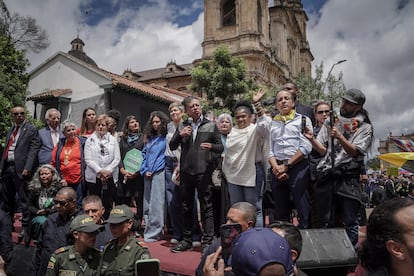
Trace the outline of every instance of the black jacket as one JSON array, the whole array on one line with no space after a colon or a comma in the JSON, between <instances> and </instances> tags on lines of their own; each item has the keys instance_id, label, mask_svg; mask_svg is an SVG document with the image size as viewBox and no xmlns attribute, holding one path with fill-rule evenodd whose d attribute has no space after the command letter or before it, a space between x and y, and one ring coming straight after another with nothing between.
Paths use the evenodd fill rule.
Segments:
<instances>
[{"instance_id":1,"label":"black jacket","mask_svg":"<svg viewBox=\"0 0 414 276\"><path fill-rule=\"evenodd\" d=\"M70 224L75 216L81 213L77 209L73 214L64 219L57 213L50 214L46 221L43 225L41 234L35 256L34 257L32 269L33 269L33 275L40 276L45 275L47 266L52 253L57 249L64 246L68 245L69 243L68 237Z\"/></svg>"},{"instance_id":2,"label":"black jacket","mask_svg":"<svg viewBox=\"0 0 414 276\"><path fill-rule=\"evenodd\" d=\"M204 118L198 128L196 137L194 141L191 136L185 137L181 137L179 134L181 130L177 129L172 138L169 145L171 150L176 150L181 144L180 171L190 175L194 175L210 173L216 168L216 162L224 148L221 141L221 136L214 122ZM210 151L200 149L200 143L208 142L212 144L212 147ZM183 125L188 125L187 120Z\"/></svg>"}]
</instances>

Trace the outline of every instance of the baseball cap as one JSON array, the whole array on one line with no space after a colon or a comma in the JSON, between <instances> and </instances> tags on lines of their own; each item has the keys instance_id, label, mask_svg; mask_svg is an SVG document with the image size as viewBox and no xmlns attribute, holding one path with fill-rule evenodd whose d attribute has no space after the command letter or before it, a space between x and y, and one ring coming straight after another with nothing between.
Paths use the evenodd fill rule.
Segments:
<instances>
[{"instance_id":1,"label":"baseball cap","mask_svg":"<svg viewBox=\"0 0 414 276\"><path fill-rule=\"evenodd\" d=\"M133 219L134 214L131 208L124 204L120 205L118 205L113 208L110 213L109 217L106 222L115 224L123 222L130 219Z\"/></svg>"},{"instance_id":2,"label":"baseball cap","mask_svg":"<svg viewBox=\"0 0 414 276\"><path fill-rule=\"evenodd\" d=\"M92 218L91 218L87 215L77 215L72 221L70 225L70 231L71 233L76 230L76 231L90 233L99 230L103 229L105 227L102 225L96 224Z\"/></svg>"},{"instance_id":3,"label":"baseball cap","mask_svg":"<svg viewBox=\"0 0 414 276\"><path fill-rule=\"evenodd\" d=\"M291 250L286 240L269 228L257 228L253 229L250 229L240 234L233 243L231 262L232 270L236 276L254 276L259 275L260 272L266 265L275 263L283 265L285 269L285 275L290 275L293 271L293 264L291 254Z\"/></svg>"},{"instance_id":4,"label":"baseball cap","mask_svg":"<svg viewBox=\"0 0 414 276\"><path fill-rule=\"evenodd\" d=\"M362 105L365 103L365 96L362 91L361 91L357 89L350 89L346 91L342 98L350 102L355 104Z\"/></svg>"}]
</instances>

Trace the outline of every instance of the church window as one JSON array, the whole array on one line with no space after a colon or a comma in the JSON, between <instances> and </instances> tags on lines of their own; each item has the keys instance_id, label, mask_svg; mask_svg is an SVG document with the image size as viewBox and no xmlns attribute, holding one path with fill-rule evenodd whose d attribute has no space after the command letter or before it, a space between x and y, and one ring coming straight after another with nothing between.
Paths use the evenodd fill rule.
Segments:
<instances>
[{"instance_id":1,"label":"church window","mask_svg":"<svg viewBox=\"0 0 414 276\"><path fill-rule=\"evenodd\" d=\"M257 3L257 17L258 29L259 33L262 33L262 8L260 2L260 0L258 0Z\"/></svg>"},{"instance_id":2,"label":"church window","mask_svg":"<svg viewBox=\"0 0 414 276\"><path fill-rule=\"evenodd\" d=\"M235 25L236 23L236 11L235 0L225 0L224 2L223 0L222 11L222 19L223 27Z\"/></svg>"}]
</instances>

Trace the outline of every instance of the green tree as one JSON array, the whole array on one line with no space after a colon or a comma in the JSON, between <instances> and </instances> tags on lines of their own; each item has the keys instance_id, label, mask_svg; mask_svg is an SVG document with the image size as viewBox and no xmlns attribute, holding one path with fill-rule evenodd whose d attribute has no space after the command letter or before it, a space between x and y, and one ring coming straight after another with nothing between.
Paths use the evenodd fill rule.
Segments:
<instances>
[{"instance_id":1,"label":"green tree","mask_svg":"<svg viewBox=\"0 0 414 276\"><path fill-rule=\"evenodd\" d=\"M27 71L29 63L25 56L25 51L30 50L34 52L38 52L46 48L49 44L46 32L37 25L35 19L25 16L21 16L16 13L11 15L8 10L3 0L0 0L0 148L3 148L7 130L11 127L10 111L12 107L18 105L25 106L26 91L29 79ZM37 126L40 122L34 122ZM29 120L34 121L30 117Z\"/></svg>"},{"instance_id":2,"label":"green tree","mask_svg":"<svg viewBox=\"0 0 414 276\"><path fill-rule=\"evenodd\" d=\"M341 96L345 93L346 88L342 80L342 71L336 76L332 74L330 75L328 80L322 80L323 70L323 62L318 66L316 66L315 71L314 77L308 76L303 75L305 74L300 74L294 81L297 85L300 92L299 100L303 103L308 105L312 105L315 101L321 100L328 101L333 101L335 106L339 106L341 100ZM325 81L327 81L325 87L325 91L322 91Z\"/></svg>"},{"instance_id":3,"label":"green tree","mask_svg":"<svg viewBox=\"0 0 414 276\"><path fill-rule=\"evenodd\" d=\"M198 65L192 69L191 74L192 79L191 90L196 92L201 96L206 98L208 102L208 108L224 110L222 109L232 110L233 107L236 101L248 97L247 93L251 90L257 88L255 83L245 77L246 70L246 66L244 62L241 58L233 57L230 53L227 47L223 46L217 48L213 53L212 60L204 60Z\"/></svg>"},{"instance_id":4,"label":"green tree","mask_svg":"<svg viewBox=\"0 0 414 276\"><path fill-rule=\"evenodd\" d=\"M370 168L375 171L379 170L381 166L380 165L380 159L378 157L374 157L376 158L373 158L367 161L367 167Z\"/></svg>"},{"instance_id":5,"label":"green tree","mask_svg":"<svg viewBox=\"0 0 414 276\"><path fill-rule=\"evenodd\" d=\"M8 43L5 45L6 47L11 43L16 49L23 50L29 50L37 53L45 49L49 46L48 36L45 30L38 26L35 19L29 16L22 16L17 13L10 14L3 0L0 0L0 33L8 39ZM0 53L5 50L4 46L0 49Z\"/></svg>"},{"instance_id":6,"label":"green tree","mask_svg":"<svg viewBox=\"0 0 414 276\"><path fill-rule=\"evenodd\" d=\"M0 49L3 49L0 54L0 139L2 145L4 142L4 138L8 129L11 125L10 115L10 111L13 106L18 105L24 106L25 102L27 83L28 85L29 76L26 70L29 63L25 56L23 51L18 50L11 44L9 42L8 38L2 35L0 38Z\"/></svg>"}]
</instances>

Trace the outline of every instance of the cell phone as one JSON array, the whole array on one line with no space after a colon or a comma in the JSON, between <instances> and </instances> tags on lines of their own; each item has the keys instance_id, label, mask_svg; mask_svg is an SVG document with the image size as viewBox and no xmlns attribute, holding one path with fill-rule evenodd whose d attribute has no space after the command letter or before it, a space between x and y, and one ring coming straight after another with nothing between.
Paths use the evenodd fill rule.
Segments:
<instances>
[{"instance_id":1,"label":"cell phone","mask_svg":"<svg viewBox=\"0 0 414 276\"><path fill-rule=\"evenodd\" d=\"M306 117L302 115L301 120L301 131L303 135L306 131Z\"/></svg>"},{"instance_id":2,"label":"cell phone","mask_svg":"<svg viewBox=\"0 0 414 276\"><path fill-rule=\"evenodd\" d=\"M231 255L233 242L236 238L242 231L242 229L241 224L237 223L233 223L235 224L225 224L221 225L220 230L221 241L222 251L222 257L224 260L225 266L229 266L229 258Z\"/></svg>"},{"instance_id":3,"label":"cell phone","mask_svg":"<svg viewBox=\"0 0 414 276\"><path fill-rule=\"evenodd\" d=\"M158 259L152 258L154 259L149 259L137 260L135 263L135 275L138 276L160 276L160 262Z\"/></svg>"}]
</instances>

